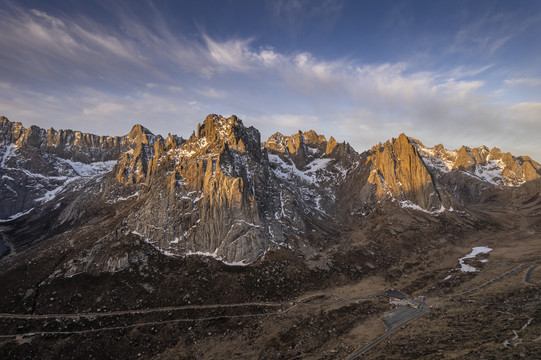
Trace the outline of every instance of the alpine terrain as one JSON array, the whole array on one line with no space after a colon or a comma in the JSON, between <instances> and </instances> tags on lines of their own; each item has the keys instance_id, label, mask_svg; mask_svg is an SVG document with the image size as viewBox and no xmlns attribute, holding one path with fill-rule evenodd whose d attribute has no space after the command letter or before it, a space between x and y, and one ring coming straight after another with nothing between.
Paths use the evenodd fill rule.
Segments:
<instances>
[{"instance_id":1,"label":"alpine terrain","mask_svg":"<svg viewBox=\"0 0 541 360\"><path fill-rule=\"evenodd\" d=\"M100 136L69 130L42 129L0 118L0 359L106 358L111 359L344 359L541 358L541 270L536 268L541 258L541 165L532 159L481 146L450 150L439 144L431 148L403 134L360 153L350 145L310 130L289 135L277 133L264 140L257 129L245 126L239 118L208 115L192 134L159 136L138 124L126 136Z\"/></svg>"}]
</instances>

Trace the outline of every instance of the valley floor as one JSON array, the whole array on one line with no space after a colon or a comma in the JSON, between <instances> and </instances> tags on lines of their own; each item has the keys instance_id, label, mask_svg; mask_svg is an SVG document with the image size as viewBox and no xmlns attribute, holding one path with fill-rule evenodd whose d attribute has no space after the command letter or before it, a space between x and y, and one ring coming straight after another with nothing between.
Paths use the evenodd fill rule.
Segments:
<instances>
[{"instance_id":1,"label":"valley floor","mask_svg":"<svg viewBox=\"0 0 541 360\"><path fill-rule=\"evenodd\" d=\"M529 250L538 249L538 239L522 242L523 248L495 248L489 259L479 273L462 273L456 270L456 259L441 262L439 267L431 269L430 274L414 271L391 283L379 276L372 276L354 284L310 292L288 302L258 302L234 304L198 305L77 314L48 314L32 315L0 314L0 354L5 358L104 358L209 359L237 358L284 359L298 358L321 359L347 358L353 354L365 359L420 358L432 359L477 358L485 357L500 359L517 357L534 358L541 356L541 270L535 268L532 262L518 264L524 256L513 256L521 252L528 260L533 254ZM356 351L370 344L387 330L380 319L389 308L388 299L382 295L387 286L403 289L418 288L410 295L424 297L427 312L408 324L393 328L386 337L361 354ZM448 282L455 277L456 283Z\"/></svg>"}]
</instances>

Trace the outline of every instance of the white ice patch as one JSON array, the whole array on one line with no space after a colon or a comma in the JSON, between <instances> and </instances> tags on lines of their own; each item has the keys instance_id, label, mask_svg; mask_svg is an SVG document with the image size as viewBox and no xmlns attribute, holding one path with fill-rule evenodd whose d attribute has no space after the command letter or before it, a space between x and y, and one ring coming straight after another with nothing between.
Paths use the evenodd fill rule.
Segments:
<instances>
[{"instance_id":1,"label":"white ice patch","mask_svg":"<svg viewBox=\"0 0 541 360\"><path fill-rule=\"evenodd\" d=\"M221 257L217 255L217 248L213 253L197 251L194 252L190 250L186 253L186 256L191 256L195 255L200 256L211 257L229 266L245 266L250 265L244 261L246 260L242 260L237 262L228 262L224 261Z\"/></svg>"},{"instance_id":2,"label":"white ice patch","mask_svg":"<svg viewBox=\"0 0 541 360\"><path fill-rule=\"evenodd\" d=\"M442 213L446 211L453 211L453 208L447 209L442 205L439 209L431 211L424 209L416 204L412 203L413 202L406 200L402 200L404 201L398 201L398 204L403 208L409 208L415 210L424 212L428 214L434 215Z\"/></svg>"},{"instance_id":3,"label":"white ice patch","mask_svg":"<svg viewBox=\"0 0 541 360\"><path fill-rule=\"evenodd\" d=\"M24 212L20 212L16 214L10 216L9 218L5 219L0 219L0 223L8 222L16 219L23 216L28 214L34 210L34 208L32 208Z\"/></svg>"},{"instance_id":4,"label":"white ice patch","mask_svg":"<svg viewBox=\"0 0 541 360\"><path fill-rule=\"evenodd\" d=\"M203 192L193 191L192 192L188 192L187 194L180 197L180 199L190 200L194 205L204 197L204 193Z\"/></svg>"},{"instance_id":5,"label":"white ice patch","mask_svg":"<svg viewBox=\"0 0 541 360\"><path fill-rule=\"evenodd\" d=\"M315 148L309 147L311 146L306 146L307 151L313 155L314 155L318 154L318 150Z\"/></svg>"},{"instance_id":6,"label":"white ice patch","mask_svg":"<svg viewBox=\"0 0 541 360\"><path fill-rule=\"evenodd\" d=\"M191 150L187 150L189 149L189 143L186 143L182 145L180 149L177 149L177 153L179 157L184 158L189 158L196 154L196 153L202 149L206 148L209 144L206 138L204 137L200 139L198 139L195 143L191 145Z\"/></svg>"},{"instance_id":7,"label":"white ice patch","mask_svg":"<svg viewBox=\"0 0 541 360\"><path fill-rule=\"evenodd\" d=\"M475 169L475 176L482 180L495 185L504 185L502 173L504 165L501 161L490 160L486 163L481 165L478 164Z\"/></svg>"},{"instance_id":8,"label":"white ice patch","mask_svg":"<svg viewBox=\"0 0 541 360\"><path fill-rule=\"evenodd\" d=\"M198 146L199 144L200 148L202 148L206 147L208 144L206 137L204 137L198 140Z\"/></svg>"},{"instance_id":9,"label":"white ice patch","mask_svg":"<svg viewBox=\"0 0 541 360\"><path fill-rule=\"evenodd\" d=\"M288 164L277 155L269 154L269 160L277 166L274 170L274 174L281 179L289 179L294 176L310 184L317 183L316 171L324 169L327 165L332 159L317 159L313 161L307 165L307 170L304 171L298 170L294 164Z\"/></svg>"},{"instance_id":10,"label":"white ice patch","mask_svg":"<svg viewBox=\"0 0 541 360\"><path fill-rule=\"evenodd\" d=\"M40 198L35 199L34 202L43 203L44 203L48 202L52 200L70 183L74 181L79 179L78 177L74 177L68 179L61 185L52 190L48 191Z\"/></svg>"},{"instance_id":11,"label":"white ice patch","mask_svg":"<svg viewBox=\"0 0 541 360\"><path fill-rule=\"evenodd\" d=\"M307 166L307 170L304 172L306 173L314 173L321 169L324 169L332 159L326 158L321 158L313 160L311 163L310 162Z\"/></svg>"},{"instance_id":12,"label":"white ice patch","mask_svg":"<svg viewBox=\"0 0 541 360\"><path fill-rule=\"evenodd\" d=\"M235 219L235 224L238 223L244 224L252 227L261 228L261 226L259 225L253 224L255 223L250 223L244 220L238 219L236 221Z\"/></svg>"},{"instance_id":13,"label":"white ice patch","mask_svg":"<svg viewBox=\"0 0 541 360\"><path fill-rule=\"evenodd\" d=\"M61 181L66 180L69 178L66 176L45 176L41 174L35 173L33 173L25 169L21 168L9 168L9 169L17 171L21 171L29 177L34 178L38 178L48 180L57 180Z\"/></svg>"},{"instance_id":14,"label":"white ice patch","mask_svg":"<svg viewBox=\"0 0 541 360\"><path fill-rule=\"evenodd\" d=\"M138 197L140 194L140 192L138 191L133 194L126 197L121 197L111 200L106 201L106 203L111 204L113 204L121 201L125 201L135 197Z\"/></svg>"},{"instance_id":15,"label":"white ice patch","mask_svg":"<svg viewBox=\"0 0 541 360\"><path fill-rule=\"evenodd\" d=\"M196 151L188 151L185 149L183 149L179 151L179 156L184 157L190 157L196 153Z\"/></svg>"},{"instance_id":16,"label":"white ice patch","mask_svg":"<svg viewBox=\"0 0 541 360\"><path fill-rule=\"evenodd\" d=\"M90 177L107 173L111 171L114 167L116 163L116 160L107 161L103 162L95 162L87 164L75 161L64 159L57 158L58 160L67 164L71 167L78 176L85 177Z\"/></svg>"},{"instance_id":17,"label":"white ice patch","mask_svg":"<svg viewBox=\"0 0 541 360\"><path fill-rule=\"evenodd\" d=\"M6 149L2 157L2 159L0 163L0 168L4 168L5 166L6 161L11 157L15 155L14 148L13 144L8 144L10 145L7 145Z\"/></svg>"},{"instance_id":18,"label":"white ice patch","mask_svg":"<svg viewBox=\"0 0 541 360\"><path fill-rule=\"evenodd\" d=\"M417 148L425 164L429 167L436 170L441 172L446 173L452 170L454 165L454 162L448 159L444 158L433 149L428 148L417 145ZM456 158L456 151L452 151L446 150L447 157Z\"/></svg>"},{"instance_id":19,"label":"white ice patch","mask_svg":"<svg viewBox=\"0 0 541 360\"><path fill-rule=\"evenodd\" d=\"M133 230L130 232L140 237L146 243L150 245L164 255L172 257L176 256L176 255L168 251L164 250L152 242L146 237L138 232L134 230Z\"/></svg>"},{"instance_id":20,"label":"white ice patch","mask_svg":"<svg viewBox=\"0 0 541 360\"><path fill-rule=\"evenodd\" d=\"M462 258L458 259L459 263L461 266L461 271L464 272L476 272L479 271L475 268L471 266L464 263L464 260L474 258L479 254L488 253L494 249L484 246L479 246L477 247L473 247L471 252Z\"/></svg>"},{"instance_id":21,"label":"white ice patch","mask_svg":"<svg viewBox=\"0 0 541 360\"><path fill-rule=\"evenodd\" d=\"M441 159L436 157L432 157L424 156L422 158L427 166L437 170L445 173L449 171L451 167L448 165L451 165L447 163Z\"/></svg>"}]
</instances>

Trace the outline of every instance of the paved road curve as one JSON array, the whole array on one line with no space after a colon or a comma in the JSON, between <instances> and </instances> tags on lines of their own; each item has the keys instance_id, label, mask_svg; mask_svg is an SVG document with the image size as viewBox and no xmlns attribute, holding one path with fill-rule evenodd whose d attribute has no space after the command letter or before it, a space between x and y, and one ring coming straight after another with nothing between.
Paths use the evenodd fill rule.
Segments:
<instances>
[{"instance_id":1,"label":"paved road curve","mask_svg":"<svg viewBox=\"0 0 541 360\"><path fill-rule=\"evenodd\" d=\"M387 331L385 333L369 344L348 357L348 360L352 360L357 358L377 345L382 341L401 328L419 317L425 314L428 310L428 308L424 306L420 307L420 309L416 309L404 306L399 306L389 313L387 313L384 317L397 310L397 316L393 318L393 321L388 323L385 319L383 321L387 327ZM404 308L411 309L409 310L404 310Z\"/></svg>"},{"instance_id":2,"label":"paved road curve","mask_svg":"<svg viewBox=\"0 0 541 360\"><path fill-rule=\"evenodd\" d=\"M407 307L401 306L386 314L381 318L388 330L385 333L369 344L348 357L348 360L352 360L357 358L368 351L402 327L428 312L428 307L423 305L419 310L414 309L410 310L400 309ZM477 287L462 293L454 295L431 297L426 298L443 298L450 299L472 294L485 288L502 279L523 269L532 264L522 264L517 267L504 273L497 277ZM525 277L525 282L533 284L530 280L531 273L537 268L537 265L533 265L528 271Z\"/></svg>"},{"instance_id":3,"label":"paved road curve","mask_svg":"<svg viewBox=\"0 0 541 360\"><path fill-rule=\"evenodd\" d=\"M537 283L531 282L530 278L532 273L538 266L537 264L535 265L533 265L528 271L525 278L525 282L530 284L537 285Z\"/></svg>"}]
</instances>

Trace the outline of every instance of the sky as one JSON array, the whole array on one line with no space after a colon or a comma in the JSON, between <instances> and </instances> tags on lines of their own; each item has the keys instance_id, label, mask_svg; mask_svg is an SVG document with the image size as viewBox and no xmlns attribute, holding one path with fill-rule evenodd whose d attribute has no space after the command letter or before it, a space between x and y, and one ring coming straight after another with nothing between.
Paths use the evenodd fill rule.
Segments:
<instances>
[{"instance_id":1,"label":"sky","mask_svg":"<svg viewBox=\"0 0 541 360\"><path fill-rule=\"evenodd\" d=\"M134 124L140 123L156 134L175 134L187 138L207 114L236 115L247 125L259 129L264 140L277 131L287 135L312 129L321 134L348 142L359 152L404 133L430 146L441 143L449 149L484 145L541 160L541 0L348 1L344 0L178 1L100 1L80 0L18 1L0 0L0 114L26 126L37 125L44 128L71 129L103 135L122 135L128 133Z\"/></svg>"}]
</instances>

